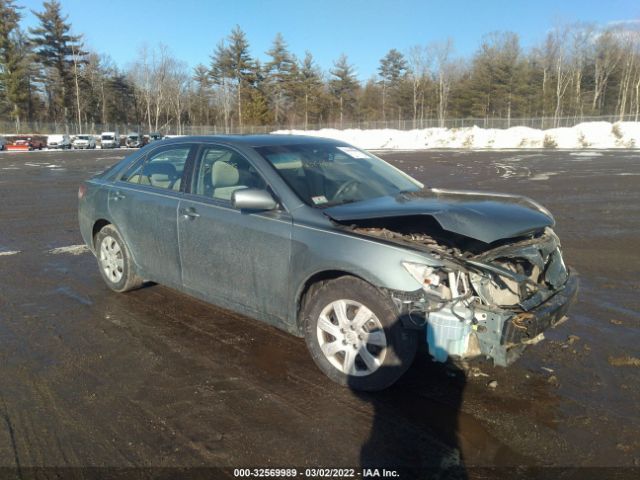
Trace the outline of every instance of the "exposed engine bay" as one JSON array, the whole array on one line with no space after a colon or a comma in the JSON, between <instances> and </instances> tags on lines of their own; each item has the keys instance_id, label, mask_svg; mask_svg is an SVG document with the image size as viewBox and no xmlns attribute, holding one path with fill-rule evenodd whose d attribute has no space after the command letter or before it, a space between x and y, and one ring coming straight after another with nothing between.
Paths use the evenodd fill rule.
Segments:
<instances>
[{"instance_id":1,"label":"exposed engine bay","mask_svg":"<svg viewBox=\"0 0 640 480\"><path fill-rule=\"evenodd\" d=\"M423 288L408 295L404 292L389 292L409 328L426 328L430 354L438 361L446 361L449 356L467 358L483 355L492 358L495 364L505 366L513 362L528 344L535 343L544 338L543 331L561 321L577 293L577 277L569 274L563 260L559 239L549 226L515 238L502 239L489 244L444 230L427 217L370 219L351 224L349 228L352 232L426 252L441 264L432 266L410 263L402 264Z\"/></svg>"}]
</instances>

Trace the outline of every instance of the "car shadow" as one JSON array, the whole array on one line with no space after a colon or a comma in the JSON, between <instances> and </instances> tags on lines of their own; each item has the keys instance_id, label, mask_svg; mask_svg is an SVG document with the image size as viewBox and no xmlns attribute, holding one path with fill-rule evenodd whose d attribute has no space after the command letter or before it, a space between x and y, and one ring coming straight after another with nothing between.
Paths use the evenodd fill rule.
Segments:
<instances>
[{"instance_id":1,"label":"car shadow","mask_svg":"<svg viewBox=\"0 0 640 480\"><path fill-rule=\"evenodd\" d=\"M422 335L419 340L421 344L413 364L398 382L383 391L375 392L365 392L352 389L354 396L373 407L373 418L370 433L360 452L360 466L364 476L392 477L395 471L400 478L468 479L459 441L459 415L466 383L465 373L459 368L450 363L445 364L433 362L426 349L425 340ZM406 364L381 368L402 371L406 370Z\"/></svg>"}]
</instances>

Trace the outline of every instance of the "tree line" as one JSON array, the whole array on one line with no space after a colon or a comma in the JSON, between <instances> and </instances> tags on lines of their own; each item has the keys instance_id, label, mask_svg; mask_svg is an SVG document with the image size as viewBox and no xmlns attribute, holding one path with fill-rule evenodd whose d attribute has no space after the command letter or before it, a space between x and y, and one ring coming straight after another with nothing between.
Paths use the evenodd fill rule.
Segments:
<instances>
[{"instance_id":1,"label":"tree line","mask_svg":"<svg viewBox=\"0 0 640 480\"><path fill-rule=\"evenodd\" d=\"M455 57L453 40L413 46L404 53L392 47L380 61L375 75L363 82L358 79L355 67L343 53L328 71L321 70L308 50L302 59L293 54L279 32L262 60L253 56L246 34L238 25L212 49L210 59L192 68L172 54L168 46L141 47L134 62L123 69L107 55L92 51L82 42L82 36L73 34L71 24L57 0L45 1L41 11L34 11L38 25L25 31L20 25L25 12L14 0L0 0L0 121L13 122L18 132L23 124L47 123L90 132L96 125L134 124L150 131L184 132L185 126L216 126L218 131L236 132L260 125L306 128L319 125L341 126L353 122L405 120L417 129L433 118L443 127L449 118L494 118L549 117L549 127L558 125L560 118L608 115L621 118L630 115L637 120L640 112L640 30L637 23L602 26L585 24L566 25L549 31L538 46L524 50L516 32L494 32L483 37L477 51L469 58Z\"/></svg>"}]
</instances>

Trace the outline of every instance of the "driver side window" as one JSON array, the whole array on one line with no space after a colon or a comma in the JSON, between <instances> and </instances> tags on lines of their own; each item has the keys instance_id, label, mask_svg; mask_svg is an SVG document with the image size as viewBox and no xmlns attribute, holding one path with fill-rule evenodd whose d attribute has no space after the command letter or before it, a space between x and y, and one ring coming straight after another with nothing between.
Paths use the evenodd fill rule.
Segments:
<instances>
[{"instance_id":1,"label":"driver side window","mask_svg":"<svg viewBox=\"0 0 640 480\"><path fill-rule=\"evenodd\" d=\"M230 201L232 193L237 190L246 188L265 189L267 184L250 162L246 158L235 151L221 146L208 146L202 150L197 172L195 178L193 193L199 195L224 201Z\"/></svg>"}]
</instances>

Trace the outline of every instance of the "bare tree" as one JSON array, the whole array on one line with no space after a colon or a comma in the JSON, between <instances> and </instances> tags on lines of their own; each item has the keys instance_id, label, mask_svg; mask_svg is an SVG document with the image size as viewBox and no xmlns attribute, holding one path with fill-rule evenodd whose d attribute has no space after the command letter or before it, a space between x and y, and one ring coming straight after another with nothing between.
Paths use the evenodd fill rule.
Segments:
<instances>
[{"instance_id":1,"label":"bare tree","mask_svg":"<svg viewBox=\"0 0 640 480\"><path fill-rule=\"evenodd\" d=\"M454 63L450 60L453 50L453 40L450 38L443 42L431 43L428 47L430 55L433 56L435 63L435 75L437 84L438 100L438 107L437 114L440 128L444 127L447 111L452 80L456 69Z\"/></svg>"},{"instance_id":2,"label":"bare tree","mask_svg":"<svg viewBox=\"0 0 640 480\"><path fill-rule=\"evenodd\" d=\"M558 127L563 110L563 100L572 78L570 50L568 49L567 39L569 35L569 28L564 27L556 27L553 31L549 32L545 45L547 58L551 66L555 82L553 123L554 127Z\"/></svg>"},{"instance_id":3,"label":"bare tree","mask_svg":"<svg viewBox=\"0 0 640 480\"><path fill-rule=\"evenodd\" d=\"M169 100L169 106L175 119L177 129L176 132L179 136L184 133L183 126L183 117L187 110L188 101L190 86L190 79L187 73L187 64L183 62L175 61L170 63L170 68L167 74L167 96Z\"/></svg>"},{"instance_id":4,"label":"bare tree","mask_svg":"<svg viewBox=\"0 0 640 480\"><path fill-rule=\"evenodd\" d=\"M153 94L152 77L152 66L150 62L148 45L142 45L139 50L138 55L138 59L131 68L130 75L142 100L144 107L144 115L147 121L149 131L152 131L152 114L151 116Z\"/></svg>"},{"instance_id":5,"label":"bare tree","mask_svg":"<svg viewBox=\"0 0 640 480\"><path fill-rule=\"evenodd\" d=\"M590 25L583 25L579 24L573 27L570 32L571 40L571 69L572 73L574 113L577 117L582 117L584 104L582 96L582 86L585 69L592 49L594 33L594 27Z\"/></svg>"},{"instance_id":6,"label":"bare tree","mask_svg":"<svg viewBox=\"0 0 640 480\"><path fill-rule=\"evenodd\" d=\"M627 110L627 105L631 96L631 88L632 82L638 68L638 53L640 50L640 31L634 30L622 30L618 35L621 48L625 53L624 61L622 63L622 71L618 94L616 109L620 119L622 121Z\"/></svg>"},{"instance_id":7,"label":"bare tree","mask_svg":"<svg viewBox=\"0 0 640 480\"><path fill-rule=\"evenodd\" d=\"M632 105L632 110L635 110L635 116L634 120L637 122L639 120L640 108L640 51L636 50L635 55L638 61L636 61L635 78L634 82L635 84L635 92L634 99Z\"/></svg>"},{"instance_id":8,"label":"bare tree","mask_svg":"<svg viewBox=\"0 0 640 480\"><path fill-rule=\"evenodd\" d=\"M77 133L80 133L82 130L82 112L80 100L80 93L78 67L79 60L78 56L78 52L73 44L71 46L72 54L73 72L76 95L77 122Z\"/></svg>"},{"instance_id":9,"label":"bare tree","mask_svg":"<svg viewBox=\"0 0 640 480\"><path fill-rule=\"evenodd\" d=\"M415 45L409 49L407 56L409 67L409 72L412 88L413 128L417 128L419 112L419 105L424 104L425 88L431 66L433 62L433 58L428 48L421 45ZM421 121L425 112L422 108L420 117Z\"/></svg>"},{"instance_id":10,"label":"bare tree","mask_svg":"<svg viewBox=\"0 0 640 480\"><path fill-rule=\"evenodd\" d=\"M604 100L604 95L609 78L616 68L621 59L623 53L618 47L617 37L614 29L609 29L599 34L595 44L595 54L594 93L592 104L592 111L601 113L603 108Z\"/></svg>"},{"instance_id":11,"label":"bare tree","mask_svg":"<svg viewBox=\"0 0 640 480\"><path fill-rule=\"evenodd\" d=\"M181 112L184 104L182 94L178 95L178 92L183 92L186 76L188 78L186 65L172 56L167 46L160 44L157 48L151 51L145 46L140 49L139 58L130 71L137 91L141 97L149 131L158 131L169 126L175 120L178 125L178 129L182 131L181 120L177 118L176 109L177 107Z\"/></svg>"}]
</instances>

